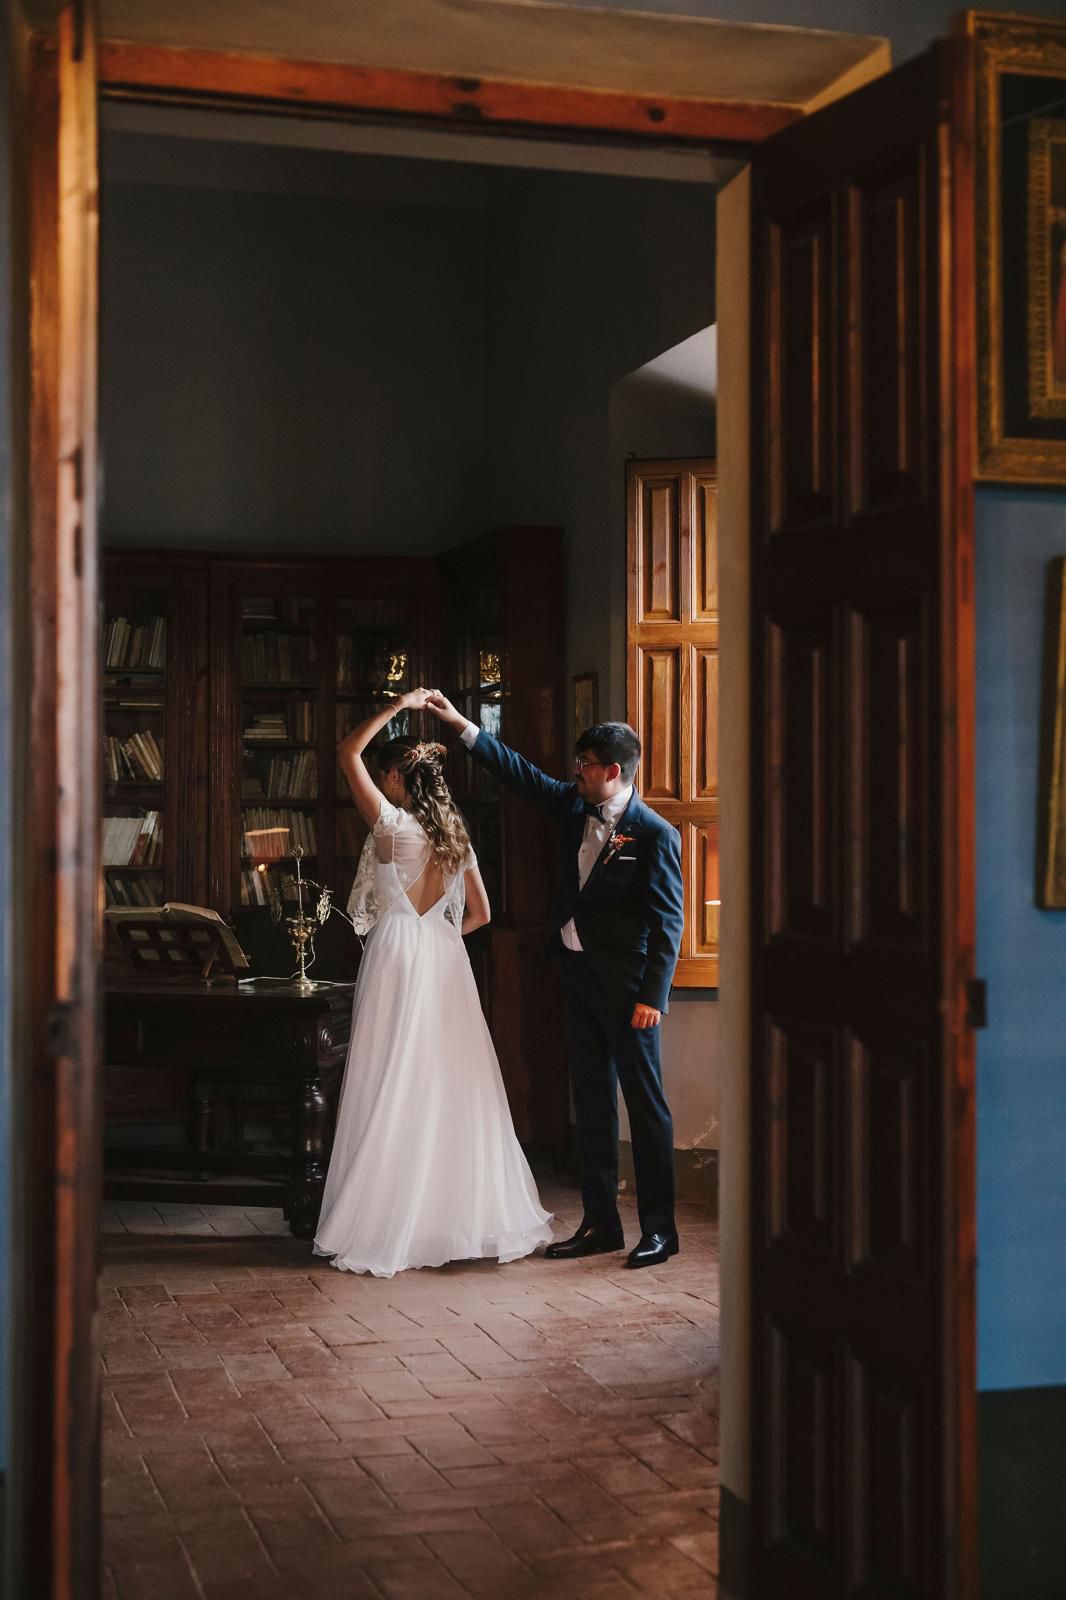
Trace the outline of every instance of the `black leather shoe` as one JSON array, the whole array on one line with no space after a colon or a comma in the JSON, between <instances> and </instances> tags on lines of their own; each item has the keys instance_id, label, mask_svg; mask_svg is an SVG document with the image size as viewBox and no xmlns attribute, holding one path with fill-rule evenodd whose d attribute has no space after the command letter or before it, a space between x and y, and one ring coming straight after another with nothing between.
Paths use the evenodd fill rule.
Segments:
<instances>
[{"instance_id":1,"label":"black leather shoe","mask_svg":"<svg viewBox=\"0 0 1066 1600\"><path fill-rule=\"evenodd\" d=\"M601 1253L616 1252L624 1248L624 1235L620 1229L608 1232L593 1225L582 1225L571 1238L550 1244L545 1251L546 1257L553 1259L572 1259Z\"/></svg>"},{"instance_id":2,"label":"black leather shoe","mask_svg":"<svg viewBox=\"0 0 1066 1600\"><path fill-rule=\"evenodd\" d=\"M629 1268L638 1268L662 1263L679 1252L679 1242L676 1232L668 1233L654 1232L642 1235L640 1242L631 1252L626 1263Z\"/></svg>"}]
</instances>

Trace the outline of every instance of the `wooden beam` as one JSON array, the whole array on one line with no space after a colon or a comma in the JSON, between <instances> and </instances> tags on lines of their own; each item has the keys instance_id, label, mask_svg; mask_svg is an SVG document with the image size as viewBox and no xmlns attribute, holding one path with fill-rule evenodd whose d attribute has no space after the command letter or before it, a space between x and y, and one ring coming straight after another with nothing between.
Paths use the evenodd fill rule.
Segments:
<instances>
[{"instance_id":1,"label":"wooden beam","mask_svg":"<svg viewBox=\"0 0 1066 1600\"><path fill-rule=\"evenodd\" d=\"M665 98L592 89L284 59L109 40L99 47L99 79L102 92L114 96L210 100L286 109L304 108L312 113L382 113L434 118L468 126L505 124L531 127L644 135L667 141L748 145L761 141L802 116L802 108L782 104Z\"/></svg>"}]
</instances>

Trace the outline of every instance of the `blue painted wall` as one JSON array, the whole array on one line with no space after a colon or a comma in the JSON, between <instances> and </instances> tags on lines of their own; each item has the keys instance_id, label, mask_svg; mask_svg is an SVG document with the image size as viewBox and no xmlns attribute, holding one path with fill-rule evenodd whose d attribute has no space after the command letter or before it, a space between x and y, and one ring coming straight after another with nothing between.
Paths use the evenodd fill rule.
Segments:
<instances>
[{"instance_id":1,"label":"blue painted wall","mask_svg":"<svg viewBox=\"0 0 1066 1600\"><path fill-rule=\"evenodd\" d=\"M978 969L989 984L989 1026L978 1045L978 1330L979 1386L985 1390L1066 1383L1066 911L1038 910L1034 896L1045 586L1048 562L1066 551L1066 493L982 488L977 496L977 689Z\"/></svg>"}]
</instances>

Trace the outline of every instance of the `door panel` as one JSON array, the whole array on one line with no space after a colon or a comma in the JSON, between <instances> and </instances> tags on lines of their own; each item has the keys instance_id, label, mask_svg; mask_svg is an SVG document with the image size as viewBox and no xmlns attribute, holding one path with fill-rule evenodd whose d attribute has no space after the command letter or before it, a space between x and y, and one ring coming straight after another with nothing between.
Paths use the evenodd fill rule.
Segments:
<instances>
[{"instance_id":1,"label":"door panel","mask_svg":"<svg viewBox=\"0 0 1066 1600\"><path fill-rule=\"evenodd\" d=\"M836 864L834 842L838 835L835 783L839 740L835 712L838 700L839 669L832 614L795 618L779 614L766 617L768 672L767 792L770 876L769 932L776 942L832 940L834 934Z\"/></svg>"},{"instance_id":2,"label":"door panel","mask_svg":"<svg viewBox=\"0 0 1066 1600\"><path fill-rule=\"evenodd\" d=\"M972 846L972 800L957 782L960 732L973 712L966 652L969 598L953 577L970 526L969 485L961 466L969 368L955 362L953 340L965 341L966 310L954 308L961 249L949 230L952 185L966 178L950 118L956 58L946 47L865 88L761 146L753 161L753 516L753 846L758 864L753 936L753 1536L751 1592L761 1599L944 1600L967 1593L967 1463L957 1449L974 1402L955 1363L967 1346L967 1196L958 1183L972 1136L971 1100L953 1091L972 1074L972 1051L956 1025L970 956L959 931L973 923L957 871Z\"/></svg>"},{"instance_id":3,"label":"door panel","mask_svg":"<svg viewBox=\"0 0 1066 1600\"><path fill-rule=\"evenodd\" d=\"M862 312L851 387L861 409L853 430L858 495L852 505L855 515L921 500L925 488L926 441L922 358L928 308L924 301L929 279L923 274L926 172L918 151L912 150L864 175L848 191L853 237L851 271L859 276L858 289Z\"/></svg>"},{"instance_id":4,"label":"door panel","mask_svg":"<svg viewBox=\"0 0 1066 1600\"><path fill-rule=\"evenodd\" d=\"M832 309L835 296L834 238L836 231L834 197L830 192L772 218L769 222L767 260L769 307L778 359L768 377L772 458L770 531L777 535L832 521L835 488L833 460L836 364L836 329Z\"/></svg>"},{"instance_id":5,"label":"door panel","mask_svg":"<svg viewBox=\"0 0 1066 1600\"><path fill-rule=\"evenodd\" d=\"M702 460L631 462L627 466L627 714L643 745L638 783L642 797L680 832L685 895L685 922L674 987L712 987L717 984L719 907L718 814L719 663L717 483L713 462Z\"/></svg>"}]
</instances>

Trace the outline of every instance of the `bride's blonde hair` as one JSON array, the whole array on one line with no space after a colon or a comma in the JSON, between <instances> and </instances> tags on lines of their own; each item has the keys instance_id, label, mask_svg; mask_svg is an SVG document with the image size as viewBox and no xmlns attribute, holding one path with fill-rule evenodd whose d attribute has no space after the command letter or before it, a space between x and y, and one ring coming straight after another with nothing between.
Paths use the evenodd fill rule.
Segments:
<instances>
[{"instance_id":1,"label":"bride's blonde hair","mask_svg":"<svg viewBox=\"0 0 1066 1600\"><path fill-rule=\"evenodd\" d=\"M470 843L466 824L454 801L443 776L442 761L447 749L440 743L424 742L415 743L401 739L391 741L375 753L382 774L396 769L403 777L412 812L424 829L439 865L446 874L456 871L466 859Z\"/></svg>"}]
</instances>

